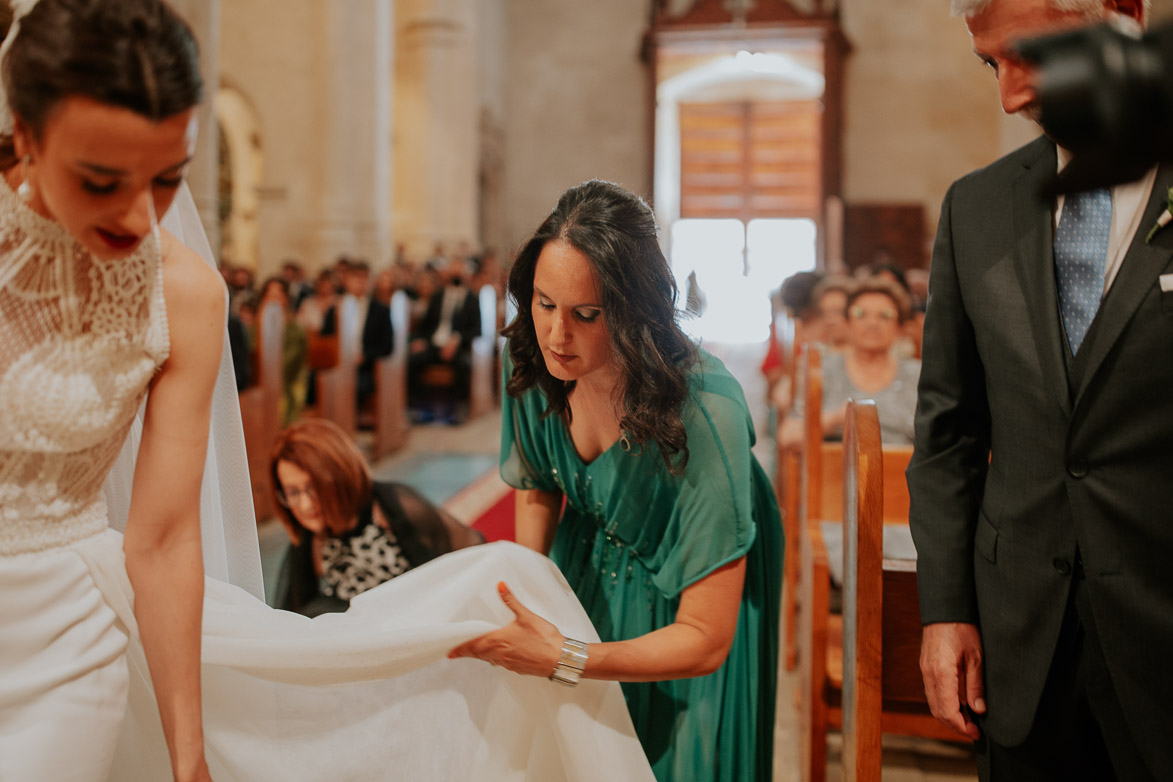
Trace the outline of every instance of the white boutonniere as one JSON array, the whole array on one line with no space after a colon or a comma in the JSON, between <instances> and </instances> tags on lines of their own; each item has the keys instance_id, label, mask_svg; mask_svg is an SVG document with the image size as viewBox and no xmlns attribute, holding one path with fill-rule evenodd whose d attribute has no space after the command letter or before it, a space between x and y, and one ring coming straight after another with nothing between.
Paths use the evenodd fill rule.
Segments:
<instances>
[{"instance_id":1,"label":"white boutonniere","mask_svg":"<svg viewBox=\"0 0 1173 782\"><path fill-rule=\"evenodd\" d=\"M1165 211L1161 213L1156 222L1147 235L1145 241L1147 245L1151 241L1159 231L1173 220L1173 187L1170 187L1167 194L1167 205Z\"/></svg>"}]
</instances>

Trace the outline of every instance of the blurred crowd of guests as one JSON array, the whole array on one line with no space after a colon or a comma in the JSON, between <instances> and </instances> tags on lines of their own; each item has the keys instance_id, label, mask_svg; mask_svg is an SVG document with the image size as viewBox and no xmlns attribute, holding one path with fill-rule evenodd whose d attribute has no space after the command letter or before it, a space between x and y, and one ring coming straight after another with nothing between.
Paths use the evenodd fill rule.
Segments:
<instances>
[{"instance_id":1,"label":"blurred crowd of guests","mask_svg":"<svg viewBox=\"0 0 1173 782\"><path fill-rule=\"evenodd\" d=\"M889 444L911 445L920 365L920 346L927 292L927 272L919 269L905 270L890 264L877 264L859 268L853 276L802 272L787 279L780 288L777 302L794 321L795 344L814 344L823 354L822 428L826 439L840 439L848 399L875 399L878 405L883 441ZM770 403L778 415L778 441L782 448L797 449L803 440L801 395L795 391L792 368L784 365L783 354L774 338L761 368L767 379Z\"/></svg>"},{"instance_id":2,"label":"blurred crowd of guests","mask_svg":"<svg viewBox=\"0 0 1173 782\"><path fill-rule=\"evenodd\" d=\"M395 336L390 315L391 296L402 290L409 300L408 371L414 404L429 406L429 399L417 399L421 386L416 380L430 366L443 363L453 367L454 387L464 390L468 387L471 341L482 332L478 291L487 284L496 290L499 312L496 326L502 326L506 272L493 250L477 253L464 241L449 250L437 243L423 264L409 261L401 244L389 264L375 270L367 260L343 255L311 277L301 262L291 259L283 262L278 273L258 283L250 268L226 266L220 268L230 294L229 335L239 391L255 383L259 312L270 302L277 302L286 314L282 345L282 378L281 421L283 426L297 420L305 407L315 404L314 370L327 367L336 350L322 351L323 339L337 334L337 307L344 294L354 296L358 306L360 344L353 346L355 355L361 356L356 379L357 401L360 411L374 391L373 372L375 361L394 352ZM446 417L454 421L458 411L451 410Z\"/></svg>"}]
</instances>

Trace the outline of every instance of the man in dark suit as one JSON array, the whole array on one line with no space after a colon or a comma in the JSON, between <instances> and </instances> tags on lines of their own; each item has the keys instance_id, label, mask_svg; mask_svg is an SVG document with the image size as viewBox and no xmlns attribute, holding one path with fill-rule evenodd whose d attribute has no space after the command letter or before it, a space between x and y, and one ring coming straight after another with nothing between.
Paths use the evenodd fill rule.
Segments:
<instances>
[{"instance_id":1,"label":"man in dark suit","mask_svg":"<svg viewBox=\"0 0 1173 782\"><path fill-rule=\"evenodd\" d=\"M1038 193L1068 156L1045 136L953 184L944 201L933 257L916 422L915 452L908 473L924 635L920 662L930 703L938 719L977 740L982 779L1173 779L1173 575L1173 228L1145 238L1166 205L1173 169L1162 165L1137 182L1045 202ZM995 69L1004 111L1036 117L1035 74L1009 47L1014 40L1117 16L1143 22L1142 0L1088 0L1060 5L1058 0L954 0L954 12L966 18L975 53Z\"/></svg>"},{"instance_id":2,"label":"man in dark suit","mask_svg":"<svg viewBox=\"0 0 1173 782\"><path fill-rule=\"evenodd\" d=\"M468 395L471 367L471 348L473 339L481 334L481 314L478 296L467 287L468 273L462 259L454 257L443 270L443 286L432 295L411 343L409 355L409 379L418 395L418 381L420 374L426 366L437 364L447 364L453 367L455 388L462 394Z\"/></svg>"},{"instance_id":3,"label":"man in dark suit","mask_svg":"<svg viewBox=\"0 0 1173 782\"><path fill-rule=\"evenodd\" d=\"M360 408L374 391L374 367L376 360L392 354L394 343L394 336L389 307L371 296L369 265L363 261L350 261L342 273L345 292L355 297L359 305L359 320L362 324L361 333L361 361L357 370L356 387L357 401ZM331 306L324 315L321 335L326 336L335 334L337 330L336 306Z\"/></svg>"}]
</instances>

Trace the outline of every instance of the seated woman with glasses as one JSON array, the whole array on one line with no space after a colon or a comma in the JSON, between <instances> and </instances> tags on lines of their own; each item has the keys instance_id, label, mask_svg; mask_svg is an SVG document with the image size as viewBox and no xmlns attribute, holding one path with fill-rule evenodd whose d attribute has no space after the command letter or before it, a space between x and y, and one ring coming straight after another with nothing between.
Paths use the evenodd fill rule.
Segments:
<instances>
[{"instance_id":1,"label":"seated woman with glasses","mask_svg":"<svg viewBox=\"0 0 1173 782\"><path fill-rule=\"evenodd\" d=\"M276 607L312 616L333 611L345 611L353 597L406 571L450 551L485 542L481 534L459 522L406 485L372 480L367 462L349 436L332 422L309 418L289 426L277 437L270 459L270 481L280 518L293 544L283 562L277 586Z\"/></svg>"},{"instance_id":2,"label":"seated woman with glasses","mask_svg":"<svg viewBox=\"0 0 1173 782\"><path fill-rule=\"evenodd\" d=\"M898 357L893 349L910 314L909 298L898 285L884 278L874 277L862 281L849 292L846 305L847 321L847 346L842 353L825 352L823 359L822 427L825 439L841 439L848 400L874 399L877 403L883 443L895 445L912 445L920 360ZM798 398L791 417L781 426L780 439L784 447L796 448L802 441L802 403Z\"/></svg>"}]
</instances>

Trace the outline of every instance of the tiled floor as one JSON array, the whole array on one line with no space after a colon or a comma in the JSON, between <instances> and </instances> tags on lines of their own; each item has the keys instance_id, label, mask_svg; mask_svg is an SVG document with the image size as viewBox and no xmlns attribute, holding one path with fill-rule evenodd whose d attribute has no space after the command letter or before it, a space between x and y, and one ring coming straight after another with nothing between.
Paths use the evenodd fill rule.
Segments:
<instances>
[{"instance_id":1,"label":"tiled floor","mask_svg":"<svg viewBox=\"0 0 1173 782\"><path fill-rule=\"evenodd\" d=\"M506 488L496 475L500 427L499 415L487 415L462 426L416 425L404 450L374 464L372 470L376 478L410 483L461 520L471 521L498 499ZM885 736L883 781L889 782L970 782L977 779L972 753L966 747L938 742ZM758 368L762 349L758 346L705 345L708 350L721 359L742 384L759 437L755 452L769 474L773 473L773 443L767 427L764 382ZM797 782L799 778L799 719L793 695L798 684L797 673L781 671L775 738L775 782ZM274 571L284 552L285 538L279 524L271 522L261 526L262 559L269 594ZM829 736L827 782L841 781L839 735Z\"/></svg>"}]
</instances>

